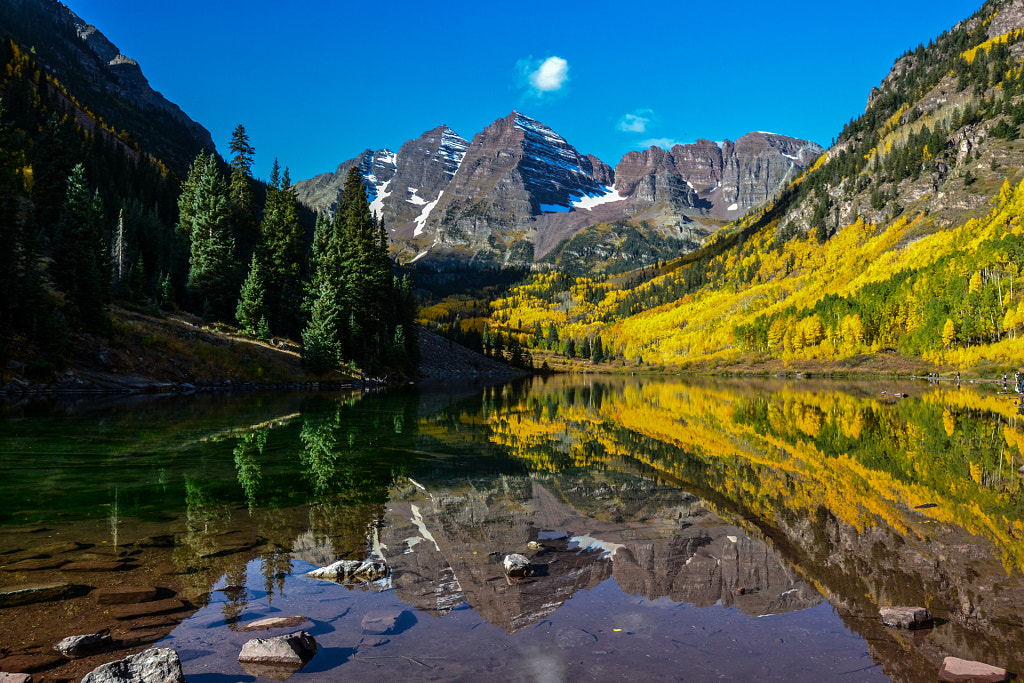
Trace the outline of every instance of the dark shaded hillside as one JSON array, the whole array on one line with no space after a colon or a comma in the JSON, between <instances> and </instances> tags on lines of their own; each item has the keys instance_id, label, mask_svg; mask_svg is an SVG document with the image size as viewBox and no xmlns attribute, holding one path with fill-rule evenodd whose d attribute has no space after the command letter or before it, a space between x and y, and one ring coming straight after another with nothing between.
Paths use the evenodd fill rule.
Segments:
<instances>
[{"instance_id":1,"label":"dark shaded hillside","mask_svg":"<svg viewBox=\"0 0 1024 683\"><path fill-rule=\"evenodd\" d=\"M212 151L215 147L208 131L150 87L138 64L120 53L95 27L88 25L65 6L53 0L4 0L4 10L0 15L0 36L10 37L32 56L44 76L54 78L85 107L100 118L130 146L136 143L182 176L199 150Z\"/></svg>"}]
</instances>

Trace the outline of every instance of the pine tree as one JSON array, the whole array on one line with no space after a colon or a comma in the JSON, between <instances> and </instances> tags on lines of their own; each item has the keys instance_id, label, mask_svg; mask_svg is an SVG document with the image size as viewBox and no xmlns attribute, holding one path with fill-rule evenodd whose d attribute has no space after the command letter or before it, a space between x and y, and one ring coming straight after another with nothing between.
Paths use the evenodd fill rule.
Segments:
<instances>
[{"instance_id":1,"label":"pine tree","mask_svg":"<svg viewBox=\"0 0 1024 683\"><path fill-rule=\"evenodd\" d=\"M204 317L221 320L229 320L233 316L238 288L235 272L234 240L230 232L230 216L228 202L228 188L212 159L202 166L202 173L192 192L192 201L188 217L191 221L188 286L197 310L202 311Z\"/></svg>"},{"instance_id":2,"label":"pine tree","mask_svg":"<svg viewBox=\"0 0 1024 683\"><path fill-rule=\"evenodd\" d=\"M69 124L53 113L46 122L33 147L32 167L33 171L32 200L36 230L45 238L52 237L62 211L62 207L67 195L67 183L74 166L72 137Z\"/></svg>"},{"instance_id":3,"label":"pine tree","mask_svg":"<svg viewBox=\"0 0 1024 683\"><path fill-rule=\"evenodd\" d=\"M261 265L255 253L251 260L249 271L240 291L236 312L236 317L240 327L245 333L252 335L258 335L261 320L267 326L265 298L265 285Z\"/></svg>"},{"instance_id":4,"label":"pine tree","mask_svg":"<svg viewBox=\"0 0 1024 683\"><path fill-rule=\"evenodd\" d=\"M0 290L3 294L0 298L0 359L4 359L9 340L18 324L19 315L36 299L39 288L34 264L36 260L22 212L22 204L26 194L21 171L22 157L12 125L8 122L2 100L0 100L0 246Z\"/></svg>"},{"instance_id":5,"label":"pine tree","mask_svg":"<svg viewBox=\"0 0 1024 683\"><path fill-rule=\"evenodd\" d=\"M268 188L260 239L262 257L266 265L267 297L267 313L271 326L283 333L291 335L300 332L301 309L303 301L303 263L305 256L305 238L299 215L297 195L290 183L288 168L284 172L283 178L279 177L279 165L275 158L271 182Z\"/></svg>"},{"instance_id":6,"label":"pine tree","mask_svg":"<svg viewBox=\"0 0 1024 683\"><path fill-rule=\"evenodd\" d=\"M65 292L75 321L88 329L98 329L106 322L105 309L109 293L110 275L105 252L105 241L102 235L102 206L97 192L91 196L86 184L84 167L79 163L72 170L67 182L67 196L56 229L51 267L51 277L58 288Z\"/></svg>"},{"instance_id":7,"label":"pine tree","mask_svg":"<svg viewBox=\"0 0 1024 683\"><path fill-rule=\"evenodd\" d=\"M239 262L244 263L255 250L259 234L255 200L252 185L252 169L255 151L243 126L239 124L233 131L229 148L233 155L230 165L229 193L233 226L232 233L235 239Z\"/></svg>"},{"instance_id":8,"label":"pine tree","mask_svg":"<svg viewBox=\"0 0 1024 683\"><path fill-rule=\"evenodd\" d=\"M597 336L593 344L592 353L592 362L596 364L604 362L605 358L602 340L600 336Z\"/></svg>"}]
</instances>

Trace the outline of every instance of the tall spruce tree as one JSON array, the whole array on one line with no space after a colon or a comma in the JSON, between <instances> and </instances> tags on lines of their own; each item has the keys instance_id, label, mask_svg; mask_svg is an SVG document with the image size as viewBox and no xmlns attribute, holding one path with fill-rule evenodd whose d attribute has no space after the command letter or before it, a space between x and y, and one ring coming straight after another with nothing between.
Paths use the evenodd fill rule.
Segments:
<instances>
[{"instance_id":1,"label":"tall spruce tree","mask_svg":"<svg viewBox=\"0 0 1024 683\"><path fill-rule=\"evenodd\" d=\"M229 320L233 317L237 301L238 286L235 263L235 244L231 232L231 220L227 185L211 157L205 163L195 162L193 172L201 166L201 174L193 185L191 174L187 182L191 202L181 219L190 221L190 250L188 287L195 309L208 319ZM186 200L186 191L183 190L181 201Z\"/></svg>"},{"instance_id":2,"label":"tall spruce tree","mask_svg":"<svg viewBox=\"0 0 1024 683\"><path fill-rule=\"evenodd\" d=\"M70 305L71 319L87 329L99 329L106 320L105 308L109 294L110 273L106 255L102 207L98 193L90 193L86 183L84 167L79 163L72 170L67 182L67 196L56 228L50 274L53 281L66 295Z\"/></svg>"},{"instance_id":3,"label":"tall spruce tree","mask_svg":"<svg viewBox=\"0 0 1024 683\"><path fill-rule=\"evenodd\" d=\"M255 149L251 144L243 125L239 124L233 131L229 148L233 155L230 164L229 192L233 225L233 233L236 243L238 262L243 263L247 261L256 248L259 237L259 227L257 217L257 209L253 189L252 168L254 159Z\"/></svg>"},{"instance_id":4,"label":"tall spruce tree","mask_svg":"<svg viewBox=\"0 0 1024 683\"><path fill-rule=\"evenodd\" d=\"M257 335L260 331L262 321L263 325L267 325L266 287L262 268L258 257L255 253L251 259L248 275L242 285L235 315L241 329L248 334Z\"/></svg>"},{"instance_id":5,"label":"tall spruce tree","mask_svg":"<svg viewBox=\"0 0 1024 683\"><path fill-rule=\"evenodd\" d=\"M23 159L12 125L7 119L2 100L0 100L0 246L0 290L3 294L0 298L0 359L4 359L10 342L15 330L27 328L27 319L42 291L39 285L34 246L23 212L26 190L21 170Z\"/></svg>"},{"instance_id":6,"label":"tall spruce tree","mask_svg":"<svg viewBox=\"0 0 1024 683\"><path fill-rule=\"evenodd\" d=\"M279 174L279 164L275 158L260 231L261 257L264 261L268 296L267 301L268 319L272 328L288 335L297 335L301 328L301 311L303 300L303 263L305 259L305 238L299 215L298 201L286 167L282 178Z\"/></svg>"}]
</instances>

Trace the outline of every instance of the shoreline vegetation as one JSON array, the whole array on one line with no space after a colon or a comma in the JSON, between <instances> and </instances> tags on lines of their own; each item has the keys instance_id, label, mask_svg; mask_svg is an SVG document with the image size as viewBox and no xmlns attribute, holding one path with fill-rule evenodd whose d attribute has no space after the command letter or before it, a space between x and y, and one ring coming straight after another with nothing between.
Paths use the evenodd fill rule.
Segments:
<instances>
[{"instance_id":1,"label":"shoreline vegetation","mask_svg":"<svg viewBox=\"0 0 1024 683\"><path fill-rule=\"evenodd\" d=\"M500 379L529 374L421 328L419 332L422 361L416 376L390 375L375 378L352 368L316 375L304 369L298 344L289 340L260 341L224 325L204 323L201 318L185 313L160 314L124 308L112 309L112 332L107 338L84 333L74 338L74 350L63 369L39 368L11 359L0 375L0 398L18 398L25 395L238 392L278 390L313 390L368 387L431 381L455 381L485 378ZM766 358L755 354L727 359L706 359L678 365L640 364L619 361L596 363L534 348L534 374L684 375L733 377L846 378L898 378L956 382L957 369L891 353L867 354L833 361ZM1008 391L1012 393L1014 367L987 365L960 370L961 383L1002 384L1005 372Z\"/></svg>"}]
</instances>

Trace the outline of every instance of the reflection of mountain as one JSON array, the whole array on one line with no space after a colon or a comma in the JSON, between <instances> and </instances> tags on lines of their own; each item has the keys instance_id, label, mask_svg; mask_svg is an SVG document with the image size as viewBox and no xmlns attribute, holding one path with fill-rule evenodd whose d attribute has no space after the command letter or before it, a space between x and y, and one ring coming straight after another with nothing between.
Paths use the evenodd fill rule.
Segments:
<instances>
[{"instance_id":1,"label":"reflection of mountain","mask_svg":"<svg viewBox=\"0 0 1024 683\"><path fill-rule=\"evenodd\" d=\"M835 384L791 383L640 381L616 378L601 382L539 382L517 402L486 413L493 441L540 472L575 471L583 466L670 480L710 501L723 514L770 537L784 559L822 590L852 630L864 636L888 675L900 681L934 680L934 672L945 655L990 662L1014 671L1024 670L1024 627L1018 609L1024 597L1024 524L1021 520L1022 481L1014 472L1022 459L1023 436L1011 401L968 391L947 391L918 384L839 387ZM912 639L886 629L877 620L880 605L922 604L949 623ZM896 403L888 396L913 394Z\"/></svg>"},{"instance_id":2,"label":"reflection of mountain","mask_svg":"<svg viewBox=\"0 0 1024 683\"><path fill-rule=\"evenodd\" d=\"M588 590L613 577L623 591L653 600L663 597L700 606L734 607L752 616L802 609L820 603L821 597L808 585L798 579L766 545L716 518L695 498L680 491L631 478L590 475L533 478L505 478L434 490L408 486L389 505L383 539L384 553L392 569L392 585L398 595L424 612L441 616L464 601L492 623L512 632L540 621L581 590ZM500 562L511 551L528 555L537 569L536 577L511 584L505 579ZM597 519L578 512L559 498L563 489L586 496L616 519ZM632 493L647 503L639 515L622 516L623 500ZM539 540L543 548L530 550L527 543Z\"/></svg>"}]
</instances>

